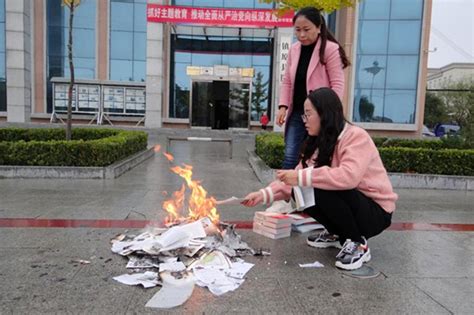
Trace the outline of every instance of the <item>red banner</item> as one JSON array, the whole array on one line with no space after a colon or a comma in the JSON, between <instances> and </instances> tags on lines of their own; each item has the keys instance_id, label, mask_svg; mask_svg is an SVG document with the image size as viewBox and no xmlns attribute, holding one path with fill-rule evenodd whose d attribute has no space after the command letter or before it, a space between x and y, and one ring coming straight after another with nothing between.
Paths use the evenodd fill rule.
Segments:
<instances>
[{"instance_id":1,"label":"red banner","mask_svg":"<svg viewBox=\"0 0 474 315\"><path fill-rule=\"evenodd\" d=\"M147 4L147 22L186 24L195 24L219 26L252 27L262 27L266 28L281 27L292 27L292 18L294 13L290 12L281 17L277 17L273 10L257 9L239 9L217 8L202 8L179 6L174 6L151 4Z\"/></svg>"}]
</instances>

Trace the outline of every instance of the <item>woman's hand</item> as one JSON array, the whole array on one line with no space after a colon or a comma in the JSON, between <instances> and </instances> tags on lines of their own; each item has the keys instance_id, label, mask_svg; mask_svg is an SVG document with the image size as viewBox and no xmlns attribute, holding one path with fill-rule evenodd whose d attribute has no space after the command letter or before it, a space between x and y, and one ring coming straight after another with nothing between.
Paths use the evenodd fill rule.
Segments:
<instances>
[{"instance_id":1,"label":"woman's hand","mask_svg":"<svg viewBox=\"0 0 474 315\"><path fill-rule=\"evenodd\" d=\"M280 127L285 123L287 111L287 107L283 106L281 106L278 111L277 113L276 120L276 124Z\"/></svg>"},{"instance_id":2,"label":"woman's hand","mask_svg":"<svg viewBox=\"0 0 474 315\"><path fill-rule=\"evenodd\" d=\"M241 204L247 207L253 207L257 205L258 204L263 202L263 196L261 192L259 191L254 192L250 193L244 198L245 200L241 202Z\"/></svg>"},{"instance_id":3,"label":"woman's hand","mask_svg":"<svg viewBox=\"0 0 474 315\"><path fill-rule=\"evenodd\" d=\"M298 182L298 172L295 170L277 170L277 178L281 181L287 185L293 186L297 186Z\"/></svg>"}]
</instances>

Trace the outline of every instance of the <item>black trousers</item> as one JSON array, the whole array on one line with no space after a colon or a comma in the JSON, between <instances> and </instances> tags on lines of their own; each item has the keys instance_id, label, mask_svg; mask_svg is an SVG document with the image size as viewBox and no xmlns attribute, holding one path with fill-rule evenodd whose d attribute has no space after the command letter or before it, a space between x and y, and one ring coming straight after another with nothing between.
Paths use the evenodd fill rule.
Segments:
<instances>
[{"instance_id":1,"label":"black trousers","mask_svg":"<svg viewBox=\"0 0 474 315\"><path fill-rule=\"evenodd\" d=\"M340 239L341 244L347 239L357 242L362 242L362 236L368 239L379 234L384 230L390 226L392 214L388 213L379 205L356 189L339 191L332 191L319 189L315 188L315 201L316 205L305 210L305 212L314 218L326 228L329 233L338 235Z\"/></svg>"}]
</instances>

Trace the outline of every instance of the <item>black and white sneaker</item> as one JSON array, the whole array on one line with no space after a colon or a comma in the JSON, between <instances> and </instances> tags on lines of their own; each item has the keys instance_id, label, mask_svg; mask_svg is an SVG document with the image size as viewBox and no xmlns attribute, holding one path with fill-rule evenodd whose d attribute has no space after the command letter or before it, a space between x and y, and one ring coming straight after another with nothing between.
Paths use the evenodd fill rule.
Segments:
<instances>
[{"instance_id":1,"label":"black and white sneaker","mask_svg":"<svg viewBox=\"0 0 474 315\"><path fill-rule=\"evenodd\" d=\"M347 270L354 270L360 268L365 262L369 262L371 258L370 250L367 244L367 241L363 237L364 243L354 242L349 239L347 239L343 246L342 250L340 251L336 257L336 267Z\"/></svg>"},{"instance_id":2,"label":"black and white sneaker","mask_svg":"<svg viewBox=\"0 0 474 315\"><path fill-rule=\"evenodd\" d=\"M325 228L323 231L318 234L311 235L307 237L307 244L310 246L318 248L328 248L332 247L337 248L341 248L341 245L339 241L339 237L336 235L330 234Z\"/></svg>"}]
</instances>

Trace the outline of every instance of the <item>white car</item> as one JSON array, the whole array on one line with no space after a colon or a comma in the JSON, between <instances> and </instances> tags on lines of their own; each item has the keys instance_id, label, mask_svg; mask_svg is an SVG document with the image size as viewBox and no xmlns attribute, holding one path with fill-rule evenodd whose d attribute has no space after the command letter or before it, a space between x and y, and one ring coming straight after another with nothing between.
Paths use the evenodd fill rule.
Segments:
<instances>
[{"instance_id":1,"label":"white car","mask_svg":"<svg viewBox=\"0 0 474 315\"><path fill-rule=\"evenodd\" d=\"M422 132L422 136L425 137L435 137L435 135L432 131L431 132L427 126L423 125Z\"/></svg>"}]
</instances>

